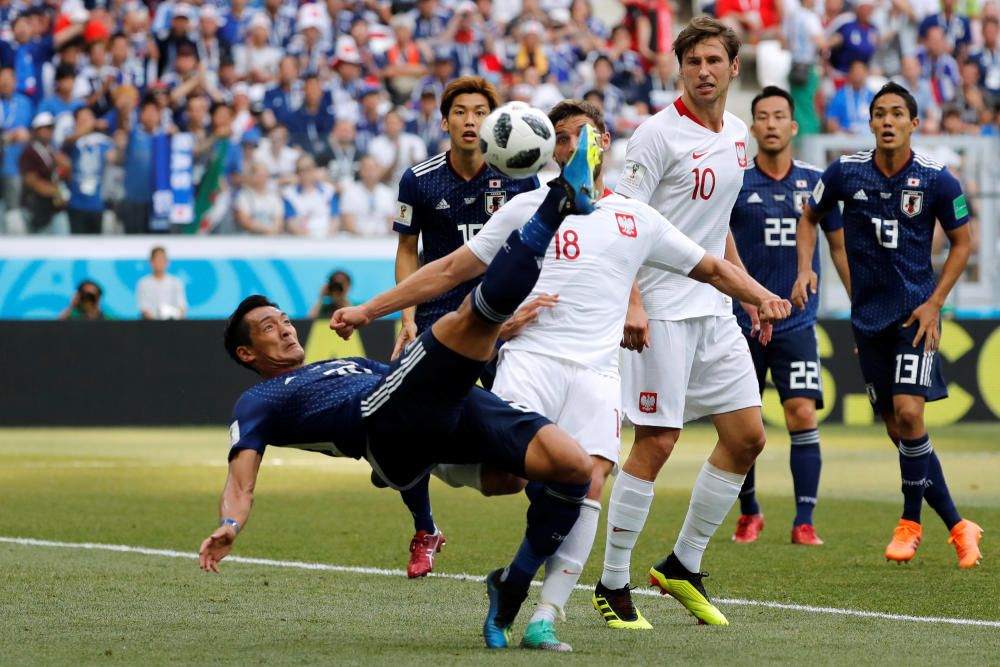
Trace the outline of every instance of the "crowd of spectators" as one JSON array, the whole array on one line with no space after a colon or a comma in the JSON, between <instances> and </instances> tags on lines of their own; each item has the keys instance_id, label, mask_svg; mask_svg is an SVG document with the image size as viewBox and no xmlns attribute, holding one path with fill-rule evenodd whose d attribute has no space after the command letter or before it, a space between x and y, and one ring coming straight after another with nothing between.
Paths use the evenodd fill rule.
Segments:
<instances>
[{"instance_id":1,"label":"crowd of spectators","mask_svg":"<svg viewBox=\"0 0 1000 667\"><path fill-rule=\"evenodd\" d=\"M589 0L283 0L0 0L0 130L3 139L1 233L147 233L170 232L277 234L322 238L337 234L371 236L390 234L397 180L406 168L448 147L438 108L444 84L457 75L478 74L497 84L504 100L521 100L543 109L566 97L583 97L603 108L617 144L608 157L613 166L633 128L677 98L676 60L670 50L677 7L664 0L625 0L622 22L609 28L595 17ZM867 132L867 104L880 80L895 79L913 90L920 104L923 133L996 134L1000 98L999 14L996 0L852 0L718 0L700 7L735 27L748 46L747 60L766 43L777 44L789 65L777 74L795 96L801 135L823 132Z\"/></svg>"}]
</instances>

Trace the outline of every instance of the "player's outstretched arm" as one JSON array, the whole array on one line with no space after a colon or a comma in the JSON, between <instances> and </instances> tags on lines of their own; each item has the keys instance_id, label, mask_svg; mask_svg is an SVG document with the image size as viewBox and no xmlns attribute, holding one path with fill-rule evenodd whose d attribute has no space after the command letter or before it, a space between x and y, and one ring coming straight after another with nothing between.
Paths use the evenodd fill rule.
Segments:
<instances>
[{"instance_id":1,"label":"player's outstretched arm","mask_svg":"<svg viewBox=\"0 0 1000 667\"><path fill-rule=\"evenodd\" d=\"M825 232L832 260L839 276L847 292L849 299L851 294L851 280L850 271L847 258L843 227L838 229Z\"/></svg>"},{"instance_id":2,"label":"player's outstretched arm","mask_svg":"<svg viewBox=\"0 0 1000 667\"><path fill-rule=\"evenodd\" d=\"M818 286L818 277L812 269L812 263L817 239L816 228L821 217L807 204L797 225L796 236L798 275L792 289L791 300L799 309L804 309L811 295L816 294Z\"/></svg>"},{"instance_id":3,"label":"player's outstretched arm","mask_svg":"<svg viewBox=\"0 0 1000 667\"><path fill-rule=\"evenodd\" d=\"M725 294L742 302L747 302L757 308L761 322L770 322L783 320L791 314L791 305L788 301L777 296L762 286L748 274L727 260L718 258L706 253L702 259L689 274L691 278L711 285Z\"/></svg>"},{"instance_id":4,"label":"player's outstretched arm","mask_svg":"<svg viewBox=\"0 0 1000 667\"><path fill-rule=\"evenodd\" d=\"M940 312L949 294L964 270L971 252L972 238L971 240L970 225L966 224L945 232L951 244L936 288L925 303L913 310L903 326L909 326L916 321L918 328L913 343L915 348L923 339L925 352L937 350L940 337Z\"/></svg>"},{"instance_id":5,"label":"player's outstretched arm","mask_svg":"<svg viewBox=\"0 0 1000 667\"><path fill-rule=\"evenodd\" d=\"M355 330L382 316L422 303L451 289L483 273L487 267L465 245L448 255L425 265L393 288L375 297L364 304L340 309L333 314L329 327L344 339L349 338Z\"/></svg>"},{"instance_id":6,"label":"player's outstretched arm","mask_svg":"<svg viewBox=\"0 0 1000 667\"><path fill-rule=\"evenodd\" d=\"M760 319L756 306L746 302L740 302L741 307L746 311L751 320L751 329L750 333L751 337L757 336L759 341L762 345L766 345L770 340L772 336L773 330L772 324L768 322L762 323ZM724 257L740 269L746 272L746 268L741 259L731 229L727 234Z\"/></svg>"},{"instance_id":7,"label":"player's outstretched arm","mask_svg":"<svg viewBox=\"0 0 1000 667\"><path fill-rule=\"evenodd\" d=\"M230 551L239 532L245 525L250 513L253 501L253 493L262 457L261 453L251 449L241 449L229 462L229 472L220 502L220 525L211 535L202 542L199 551L199 564L202 570L218 572L218 564Z\"/></svg>"},{"instance_id":8,"label":"player's outstretched arm","mask_svg":"<svg viewBox=\"0 0 1000 667\"><path fill-rule=\"evenodd\" d=\"M631 289L622 340L620 346L626 349L641 353L646 347L650 347L650 341L648 323L648 316L641 298L641 293L637 281L634 281Z\"/></svg>"}]
</instances>

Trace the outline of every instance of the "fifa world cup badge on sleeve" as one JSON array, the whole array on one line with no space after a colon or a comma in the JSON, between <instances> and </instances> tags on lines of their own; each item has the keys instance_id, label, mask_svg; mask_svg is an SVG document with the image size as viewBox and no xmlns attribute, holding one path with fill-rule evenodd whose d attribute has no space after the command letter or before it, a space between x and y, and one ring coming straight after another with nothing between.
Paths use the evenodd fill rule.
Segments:
<instances>
[{"instance_id":1,"label":"fifa world cup badge on sleeve","mask_svg":"<svg viewBox=\"0 0 1000 667\"><path fill-rule=\"evenodd\" d=\"M235 445L239 442L240 438L239 422L237 420L232 423L229 430L231 442L231 446Z\"/></svg>"},{"instance_id":2,"label":"fifa world cup badge on sleeve","mask_svg":"<svg viewBox=\"0 0 1000 667\"><path fill-rule=\"evenodd\" d=\"M397 217L396 222L402 225L410 226L412 220L412 214L413 210L410 205L402 202L397 202Z\"/></svg>"},{"instance_id":3,"label":"fifa world cup badge on sleeve","mask_svg":"<svg viewBox=\"0 0 1000 667\"><path fill-rule=\"evenodd\" d=\"M812 197L817 203L820 203L825 190L825 185L821 178L817 182L812 193Z\"/></svg>"},{"instance_id":4,"label":"fifa world cup badge on sleeve","mask_svg":"<svg viewBox=\"0 0 1000 667\"><path fill-rule=\"evenodd\" d=\"M621 180L632 187L636 187L640 185L646 173L646 168L634 161L626 161Z\"/></svg>"}]
</instances>

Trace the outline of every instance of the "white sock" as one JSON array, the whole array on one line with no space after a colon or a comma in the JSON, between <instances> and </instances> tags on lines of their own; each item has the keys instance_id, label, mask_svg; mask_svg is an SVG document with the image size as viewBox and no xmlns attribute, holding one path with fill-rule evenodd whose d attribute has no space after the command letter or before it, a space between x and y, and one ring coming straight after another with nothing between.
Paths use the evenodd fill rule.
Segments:
<instances>
[{"instance_id":1,"label":"white sock","mask_svg":"<svg viewBox=\"0 0 1000 667\"><path fill-rule=\"evenodd\" d=\"M438 464L431 472L431 473L453 488L468 487L482 491L481 476L481 464Z\"/></svg>"},{"instance_id":2,"label":"white sock","mask_svg":"<svg viewBox=\"0 0 1000 667\"><path fill-rule=\"evenodd\" d=\"M700 571L702 557L710 539L737 500L745 475L723 471L706 462L697 476L692 493L689 507L684 523L673 550L675 555L688 571L695 573Z\"/></svg>"},{"instance_id":3,"label":"white sock","mask_svg":"<svg viewBox=\"0 0 1000 667\"><path fill-rule=\"evenodd\" d=\"M554 621L557 615L565 619L564 609L574 587L578 582L584 566L591 552L596 536L601 508L599 501L585 499L582 504L579 517L571 530L556 552L546 560L545 574L538 604L530 622L541 620Z\"/></svg>"},{"instance_id":4,"label":"white sock","mask_svg":"<svg viewBox=\"0 0 1000 667\"><path fill-rule=\"evenodd\" d=\"M648 516L653 497L653 482L640 479L621 471L615 481L610 498L607 527L607 536L604 566L601 581L606 588L614 590L622 588L629 583L630 557L635 544Z\"/></svg>"}]
</instances>

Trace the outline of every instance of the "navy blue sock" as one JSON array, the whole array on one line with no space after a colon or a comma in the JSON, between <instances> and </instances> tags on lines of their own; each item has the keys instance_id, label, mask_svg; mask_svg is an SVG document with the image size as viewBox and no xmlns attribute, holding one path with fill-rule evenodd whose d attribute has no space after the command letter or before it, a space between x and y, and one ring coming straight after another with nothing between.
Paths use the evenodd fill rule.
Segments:
<instances>
[{"instance_id":1,"label":"navy blue sock","mask_svg":"<svg viewBox=\"0 0 1000 667\"><path fill-rule=\"evenodd\" d=\"M566 195L557 189L551 189L537 211L519 230L512 232L487 268L481 283L472 293L471 304L476 315L487 322L502 323L508 319L534 288L541 270L541 261L563 217L560 210Z\"/></svg>"},{"instance_id":2,"label":"navy blue sock","mask_svg":"<svg viewBox=\"0 0 1000 667\"><path fill-rule=\"evenodd\" d=\"M407 491L400 491L401 497L414 518L414 528L415 532L423 530L433 534L436 530L433 518L429 493L429 476L426 476Z\"/></svg>"},{"instance_id":3,"label":"navy blue sock","mask_svg":"<svg viewBox=\"0 0 1000 667\"><path fill-rule=\"evenodd\" d=\"M760 513L760 508L757 502L755 492L755 463L747 473L742 487L739 493L739 498L742 515L752 515Z\"/></svg>"},{"instance_id":4,"label":"navy blue sock","mask_svg":"<svg viewBox=\"0 0 1000 667\"><path fill-rule=\"evenodd\" d=\"M962 519L953 501L946 483L942 468L936 453L932 449L930 456L927 474L927 484L925 490L924 498L930 506L941 518L945 523L949 530L959 523Z\"/></svg>"},{"instance_id":5,"label":"navy blue sock","mask_svg":"<svg viewBox=\"0 0 1000 667\"><path fill-rule=\"evenodd\" d=\"M548 557L554 554L577 520L582 502L589 488L589 482L584 484L547 483L545 489L530 503L527 513L527 525L524 538L513 560L501 579L515 590L526 591L538 570Z\"/></svg>"},{"instance_id":6,"label":"navy blue sock","mask_svg":"<svg viewBox=\"0 0 1000 667\"><path fill-rule=\"evenodd\" d=\"M924 435L913 440L901 439L899 446L899 458L902 481L902 491L904 498L904 506L901 518L919 523L922 503L923 501L932 447L928 435Z\"/></svg>"},{"instance_id":7,"label":"navy blue sock","mask_svg":"<svg viewBox=\"0 0 1000 667\"><path fill-rule=\"evenodd\" d=\"M790 461L796 505L795 526L813 523L813 511L817 502L819 479L822 465L818 429L811 429L802 431L790 432L791 442Z\"/></svg>"}]
</instances>

